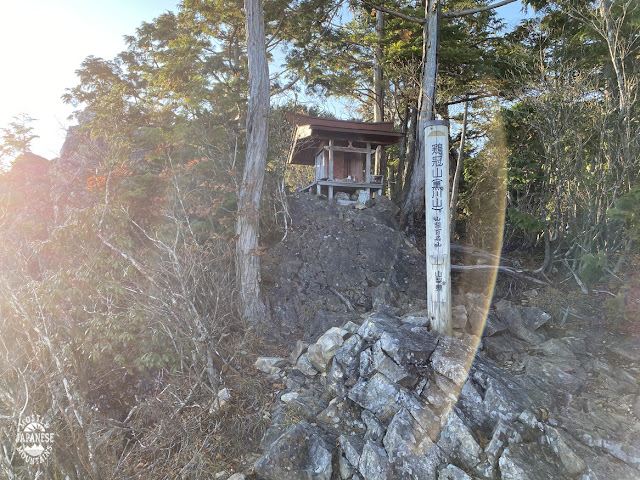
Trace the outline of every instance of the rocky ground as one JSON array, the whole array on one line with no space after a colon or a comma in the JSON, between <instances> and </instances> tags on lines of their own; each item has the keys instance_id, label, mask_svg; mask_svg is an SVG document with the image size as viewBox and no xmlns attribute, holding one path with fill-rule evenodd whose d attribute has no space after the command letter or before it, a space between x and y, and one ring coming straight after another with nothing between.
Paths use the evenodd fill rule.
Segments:
<instances>
[{"instance_id":1,"label":"rocky ground","mask_svg":"<svg viewBox=\"0 0 640 480\"><path fill-rule=\"evenodd\" d=\"M486 297L480 292L457 292L454 296L455 339L432 334L420 299L425 277L419 277L424 258L395 229L393 208L383 201L362 212L305 196L292 202L293 230L275 252L285 260L268 262L265 271L270 287L270 303L277 334L285 344L298 340L289 358L260 358L255 366L284 387L270 413L270 427L261 442L262 453L253 466L256 479L565 479L640 479L640 394L638 369L640 339L614 331L598 316L571 315L551 316L539 308L519 304L537 294L531 290L493 303L483 324Z\"/></svg>"}]
</instances>

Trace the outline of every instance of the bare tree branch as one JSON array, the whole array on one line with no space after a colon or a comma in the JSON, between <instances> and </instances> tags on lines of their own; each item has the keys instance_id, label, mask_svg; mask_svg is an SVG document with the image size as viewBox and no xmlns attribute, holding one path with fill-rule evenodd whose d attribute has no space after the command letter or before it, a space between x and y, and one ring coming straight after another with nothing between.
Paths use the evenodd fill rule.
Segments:
<instances>
[{"instance_id":1,"label":"bare tree branch","mask_svg":"<svg viewBox=\"0 0 640 480\"><path fill-rule=\"evenodd\" d=\"M375 9L396 17L413 23L417 23L422 25L426 23L426 21L424 18L422 19L403 14L389 9L385 7L367 2L368 1L363 1L363 3L371 8ZM510 1L516 1L512 0Z\"/></svg>"},{"instance_id":2,"label":"bare tree branch","mask_svg":"<svg viewBox=\"0 0 640 480\"><path fill-rule=\"evenodd\" d=\"M489 10L503 6L514 2L516 0L505 0L489 5L472 9L463 10L461 11L443 12L442 15L443 18L455 18L469 15Z\"/></svg>"},{"instance_id":3,"label":"bare tree branch","mask_svg":"<svg viewBox=\"0 0 640 480\"><path fill-rule=\"evenodd\" d=\"M455 18L469 15L493 9L515 2L517 0L504 0L493 4L481 7L459 11L445 12L441 14L441 18ZM371 8L381 11L398 18L414 23L425 24L427 20L406 15L379 5L370 3L364 0L363 3Z\"/></svg>"}]
</instances>

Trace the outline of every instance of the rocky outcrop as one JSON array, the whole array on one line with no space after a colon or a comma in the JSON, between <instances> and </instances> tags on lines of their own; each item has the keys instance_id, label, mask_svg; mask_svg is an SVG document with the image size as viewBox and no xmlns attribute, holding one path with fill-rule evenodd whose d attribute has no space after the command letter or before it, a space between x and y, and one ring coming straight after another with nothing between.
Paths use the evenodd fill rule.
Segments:
<instances>
[{"instance_id":1,"label":"rocky outcrop","mask_svg":"<svg viewBox=\"0 0 640 480\"><path fill-rule=\"evenodd\" d=\"M387 306L417 309L425 307L426 283L424 256L398 232L396 219L397 207L385 197L378 197L364 210L342 205L334 201L319 200L310 194L297 194L290 198L291 226L284 241L275 246L262 257L262 280L273 323L268 333L285 338L314 340L329 328L340 326L366 312L382 300Z\"/></svg>"},{"instance_id":2,"label":"rocky outcrop","mask_svg":"<svg viewBox=\"0 0 640 480\"><path fill-rule=\"evenodd\" d=\"M254 466L258 479L556 479L640 479L640 430L634 409L640 406L636 366L624 355L593 361L601 345L593 345L589 334L550 326L550 317L539 309L498 302L488 316L480 351L476 354L478 324L465 313L472 311L484 300L476 295L458 296L456 338L433 335L419 311L400 316L373 312L329 330L308 347L300 341L285 367L287 387L272 413L271 424L262 442L263 453Z\"/></svg>"}]
</instances>

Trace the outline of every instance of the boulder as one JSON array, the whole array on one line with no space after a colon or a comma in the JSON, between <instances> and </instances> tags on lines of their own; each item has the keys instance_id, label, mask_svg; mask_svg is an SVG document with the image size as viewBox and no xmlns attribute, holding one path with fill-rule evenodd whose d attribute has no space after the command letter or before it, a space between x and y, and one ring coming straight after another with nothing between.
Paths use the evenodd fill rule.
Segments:
<instances>
[{"instance_id":1,"label":"boulder","mask_svg":"<svg viewBox=\"0 0 640 480\"><path fill-rule=\"evenodd\" d=\"M358 466L358 469L365 479L388 480L393 479L391 468L384 448L377 445L370 441L369 441L364 445Z\"/></svg>"},{"instance_id":2,"label":"boulder","mask_svg":"<svg viewBox=\"0 0 640 480\"><path fill-rule=\"evenodd\" d=\"M401 387L394 383L381 373L377 373L370 379L360 379L348 393L348 398L358 404L362 407L374 413L381 422L388 423L395 414L400 409L400 403Z\"/></svg>"},{"instance_id":3,"label":"boulder","mask_svg":"<svg viewBox=\"0 0 640 480\"><path fill-rule=\"evenodd\" d=\"M298 359L296 364L296 368L305 375L310 377L314 376L318 374L318 370L316 370L312 364L309 359L308 353L303 353Z\"/></svg>"},{"instance_id":4,"label":"boulder","mask_svg":"<svg viewBox=\"0 0 640 480\"><path fill-rule=\"evenodd\" d=\"M454 465L448 465L439 471L438 480L474 480L468 474L458 467Z\"/></svg>"},{"instance_id":5,"label":"boulder","mask_svg":"<svg viewBox=\"0 0 640 480\"><path fill-rule=\"evenodd\" d=\"M326 371L329 363L333 357L336 350L344 343L343 336L344 332L341 328L334 327L329 330L319 338L317 342L309 346L307 351L308 359L313 367L320 372Z\"/></svg>"},{"instance_id":6,"label":"boulder","mask_svg":"<svg viewBox=\"0 0 640 480\"><path fill-rule=\"evenodd\" d=\"M372 351L372 369L386 376L389 380L402 386L411 387L415 385L418 381L418 377L410 373L391 359L382 349L380 342L379 341L374 344Z\"/></svg>"},{"instance_id":7,"label":"boulder","mask_svg":"<svg viewBox=\"0 0 640 480\"><path fill-rule=\"evenodd\" d=\"M341 435L338 439L338 446L345 457L351 465L358 466L359 464L365 442L363 440L360 436L350 435Z\"/></svg>"},{"instance_id":8,"label":"boulder","mask_svg":"<svg viewBox=\"0 0 640 480\"><path fill-rule=\"evenodd\" d=\"M380 336L380 346L391 359L400 365L411 365L426 368L430 358L437 345L438 339L425 330L419 327L414 327L410 328L406 326L395 331L391 330L383 332Z\"/></svg>"},{"instance_id":9,"label":"boulder","mask_svg":"<svg viewBox=\"0 0 640 480\"><path fill-rule=\"evenodd\" d=\"M449 417L447 422L441 433L440 437L438 441L438 446L451 458L456 460L456 464L468 470L474 470L480 462L483 450L475 439L471 431L454 411Z\"/></svg>"},{"instance_id":10,"label":"boulder","mask_svg":"<svg viewBox=\"0 0 640 480\"><path fill-rule=\"evenodd\" d=\"M298 398L299 394L298 392L290 392L284 394L280 396L281 401L287 404Z\"/></svg>"},{"instance_id":11,"label":"boulder","mask_svg":"<svg viewBox=\"0 0 640 480\"><path fill-rule=\"evenodd\" d=\"M277 375L282 371L281 367L285 364L285 358L275 357L258 357L254 364L257 369L261 371L270 375Z\"/></svg>"},{"instance_id":12,"label":"boulder","mask_svg":"<svg viewBox=\"0 0 640 480\"><path fill-rule=\"evenodd\" d=\"M309 344L300 340L297 340L296 344L289 357L289 363L295 366L299 358L308 348Z\"/></svg>"},{"instance_id":13,"label":"boulder","mask_svg":"<svg viewBox=\"0 0 640 480\"><path fill-rule=\"evenodd\" d=\"M430 358L430 364L435 372L448 378L461 387L466 380L468 371L475 355L475 346L467 345L463 342L450 337L444 337L439 340L437 345Z\"/></svg>"},{"instance_id":14,"label":"boulder","mask_svg":"<svg viewBox=\"0 0 640 480\"><path fill-rule=\"evenodd\" d=\"M454 329L464 329L467 324L467 311L465 305L457 305L452 308L452 325Z\"/></svg>"},{"instance_id":15,"label":"boulder","mask_svg":"<svg viewBox=\"0 0 640 480\"><path fill-rule=\"evenodd\" d=\"M412 416L403 407L394 417L388 427L383 441L389 460L395 468L393 469L400 473L402 478L424 479L429 478L435 478L438 465L442 463L443 459L442 453Z\"/></svg>"},{"instance_id":16,"label":"boulder","mask_svg":"<svg viewBox=\"0 0 640 480\"><path fill-rule=\"evenodd\" d=\"M549 450L542 445L535 443L528 443L518 444L512 443L504 451L499 460L499 466L502 480L541 480L569 478L569 474L562 468L556 465L554 456L549 455Z\"/></svg>"},{"instance_id":17,"label":"boulder","mask_svg":"<svg viewBox=\"0 0 640 480\"><path fill-rule=\"evenodd\" d=\"M277 441L272 444L254 464L255 473L261 478L267 480L330 480L332 475L332 455L334 439L315 426L303 421L290 427Z\"/></svg>"}]
</instances>

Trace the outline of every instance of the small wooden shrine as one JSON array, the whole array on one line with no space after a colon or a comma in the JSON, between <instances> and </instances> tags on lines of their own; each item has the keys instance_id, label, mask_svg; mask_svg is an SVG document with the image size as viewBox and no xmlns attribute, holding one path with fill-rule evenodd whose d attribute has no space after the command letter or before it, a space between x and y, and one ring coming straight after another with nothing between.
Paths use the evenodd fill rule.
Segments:
<instances>
[{"instance_id":1,"label":"small wooden shrine","mask_svg":"<svg viewBox=\"0 0 640 480\"><path fill-rule=\"evenodd\" d=\"M345 192L349 194L364 190L369 198L375 193L382 194L383 177L376 172L371 173L372 159L377 147L399 143L405 134L393 131L393 124L389 122L362 122L318 118L290 112L286 117L294 126L293 140L288 159L288 164L309 165L315 167L314 182L300 190L314 192L319 196L324 194L331 200L337 192Z\"/></svg>"}]
</instances>

